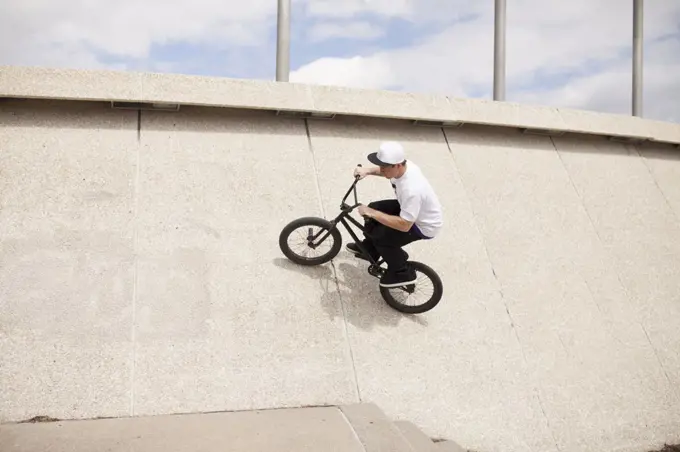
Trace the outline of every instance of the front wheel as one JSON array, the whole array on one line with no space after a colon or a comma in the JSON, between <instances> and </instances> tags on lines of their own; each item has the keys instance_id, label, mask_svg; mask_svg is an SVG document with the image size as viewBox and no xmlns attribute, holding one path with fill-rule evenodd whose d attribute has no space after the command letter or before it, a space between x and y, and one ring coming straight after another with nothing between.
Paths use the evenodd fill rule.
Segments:
<instances>
[{"instance_id":1,"label":"front wheel","mask_svg":"<svg viewBox=\"0 0 680 452\"><path fill-rule=\"evenodd\" d=\"M284 227L279 236L279 245L281 250L286 257L297 264L306 266L319 265L330 261L339 253L342 243L342 237L340 232L330 221L316 217L303 217L293 221ZM299 253L293 250L289 241L292 237L294 241L293 248L301 247ZM310 254L322 250L322 255L310 257Z\"/></svg>"},{"instance_id":2,"label":"front wheel","mask_svg":"<svg viewBox=\"0 0 680 452\"><path fill-rule=\"evenodd\" d=\"M384 287L380 286L380 292L387 304L399 312L410 314L416 314L423 313L432 309L438 304L442 297L443 293L443 284L437 273L430 267L425 264L415 261L409 261L408 264L416 271L417 281L413 284L406 285L401 287ZM421 294L424 298L418 302Z\"/></svg>"}]
</instances>

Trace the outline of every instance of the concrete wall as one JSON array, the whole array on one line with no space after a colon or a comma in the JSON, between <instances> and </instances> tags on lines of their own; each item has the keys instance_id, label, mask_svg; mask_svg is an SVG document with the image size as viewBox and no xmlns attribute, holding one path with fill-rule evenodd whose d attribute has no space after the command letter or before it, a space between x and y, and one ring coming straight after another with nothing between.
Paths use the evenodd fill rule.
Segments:
<instances>
[{"instance_id":1,"label":"concrete wall","mask_svg":"<svg viewBox=\"0 0 680 452\"><path fill-rule=\"evenodd\" d=\"M56 99L196 106L277 111L285 114L338 115L368 118L388 118L412 121L427 121L473 125L488 125L508 128L535 129L557 132L579 133L628 139L632 138L670 144L680 145L680 124L651 120L625 115L606 114L590 111L474 99L464 99L425 94L265 81L193 76L177 74L139 73L126 71L76 70L12 66L0 66L0 98Z\"/></svg>"},{"instance_id":2,"label":"concrete wall","mask_svg":"<svg viewBox=\"0 0 680 452\"><path fill-rule=\"evenodd\" d=\"M602 137L524 135L512 130L475 126L452 129L415 127L393 119L339 118L329 121L278 118L268 113L188 106L175 113L113 110L105 103L7 99L0 103L0 355L0 421L13 421L40 415L69 418L225 410L373 401L391 417L411 420L432 436L443 436L480 451L539 451L640 450L680 440L680 238L680 158L677 150L661 144L633 145L614 143ZM386 307L364 265L344 252L330 265L303 269L287 261L278 249L278 233L288 221L304 215L334 216L352 178L352 169L383 139L398 139L433 182L445 206L446 231L435 241L408 245L411 256L436 268L445 282L445 298L433 312L411 318ZM388 183L373 177L358 184L364 202L392 194Z\"/></svg>"}]
</instances>

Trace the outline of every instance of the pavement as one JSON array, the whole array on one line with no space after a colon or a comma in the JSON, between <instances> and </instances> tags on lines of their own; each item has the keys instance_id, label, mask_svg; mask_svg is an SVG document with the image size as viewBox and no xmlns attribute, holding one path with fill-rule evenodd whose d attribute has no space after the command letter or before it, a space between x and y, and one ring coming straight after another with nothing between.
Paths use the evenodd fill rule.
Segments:
<instances>
[{"instance_id":1,"label":"pavement","mask_svg":"<svg viewBox=\"0 0 680 452\"><path fill-rule=\"evenodd\" d=\"M49 450L53 452L83 452L95 450L114 452L144 451L201 452L223 451L236 452L290 452L324 450L336 452L466 452L457 443L446 440L433 441L413 424L406 421L392 421L376 406L369 403L332 407L307 407L303 408L223 413L197 413L185 415L166 415L125 418L71 421L58 421L36 424L17 424L0 426L0 449L4 452L29 452Z\"/></svg>"}]
</instances>

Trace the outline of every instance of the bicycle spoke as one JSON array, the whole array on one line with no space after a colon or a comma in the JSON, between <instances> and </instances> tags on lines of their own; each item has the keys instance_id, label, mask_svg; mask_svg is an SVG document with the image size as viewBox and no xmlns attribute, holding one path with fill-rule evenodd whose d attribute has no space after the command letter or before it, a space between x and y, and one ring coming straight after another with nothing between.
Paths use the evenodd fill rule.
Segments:
<instances>
[{"instance_id":1,"label":"bicycle spoke","mask_svg":"<svg viewBox=\"0 0 680 452\"><path fill-rule=\"evenodd\" d=\"M415 290L411 294L404 288L410 286L410 284L402 287L391 288L390 292L395 300L401 304L407 306L417 306L429 301L434 293L434 286L432 285L430 279L424 275L422 277L418 277L415 283ZM423 290L423 286L424 282L430 282L426 285L432 286L432 290L428 291ZM421 294L424 295L422 301L418 301L421 298L417 296ZM413 298L417 300L412 302Z\"/></svg>"},{"instance_id":2,"label":"bicycle spoke","mask_svg":"<svg viewBox=\"0 0 680 452\"><path fill-rule=\"evenodd\" d=\"M293 243L301 245L299 247L293 246L289 243L289 247L300 256L306 258L313 258L318 256L316 255L309 255L318 251L319 251L321 255L325 254L332 247L332 242L325 241L315 249L311 248L308 243L308 237L317 235L318 233L313 231L312 227L306 227L294 231L299 238ZM323 247L327 247L324 251ZM299 252L296 248L300 250Z\"/></svg>"}]
</instances>

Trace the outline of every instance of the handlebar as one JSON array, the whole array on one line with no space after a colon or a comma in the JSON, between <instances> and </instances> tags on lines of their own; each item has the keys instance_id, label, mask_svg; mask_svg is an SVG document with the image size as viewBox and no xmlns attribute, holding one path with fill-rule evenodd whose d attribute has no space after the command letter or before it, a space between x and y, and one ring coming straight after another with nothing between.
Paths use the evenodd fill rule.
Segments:
<instances>
[{"instance_id":1,"label":"handlebar","mask_svg":"<svg viewBox=\"0 0 680 452\"><path fill-rule=\"evenodd\" d=\"M343 198L341 204L341 209L349 209L350 211L356 208L359 204L357 197L356 186L357 182L361 179L359 175L355 175L353 184L352 184L347 192ZM346 205L345 201L349 195L353 190L355 203L353 206ZM366 219L370 219L366 215L362 215ZM362 165L358 163L357 167L362 167Z\"/></svg>"}]
</instances>

